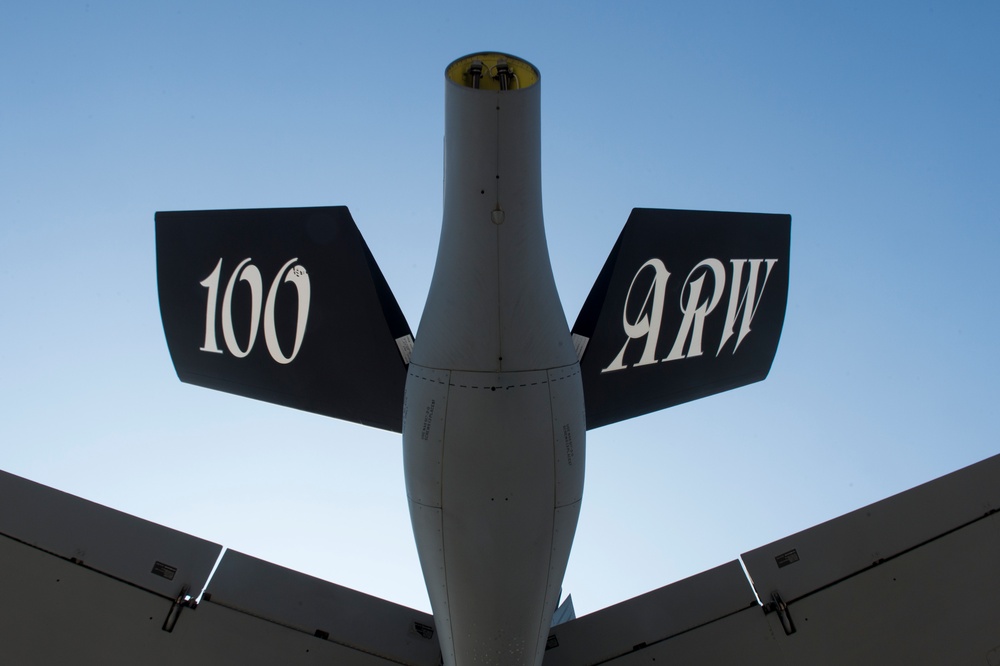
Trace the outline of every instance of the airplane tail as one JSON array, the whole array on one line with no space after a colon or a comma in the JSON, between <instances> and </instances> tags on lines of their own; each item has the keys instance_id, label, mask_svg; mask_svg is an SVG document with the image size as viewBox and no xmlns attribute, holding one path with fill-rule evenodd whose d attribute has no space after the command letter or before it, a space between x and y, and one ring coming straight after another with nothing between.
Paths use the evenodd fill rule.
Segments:
<instances>
[{"instance_id":1,"label":"airplane tail","mask_svg":"<svg viewBox=\"0 0 1000 666\"><path fill-rule=\"evenodd\" d=\"M406 366L414 338L385 280L346 207L160 212L155 214L158 287L162 320L170 354L179 378L186 382L400 433Z\"/></svg>"},{"instance_id":2,"label":"airplane tail","mask_svg":"<svg viewBox=\"0 0 1000 666\"><path fill-rule=\"evenodd\" d=\"M765 379L774 358L784 320L789 274L790 215L643 209L634 209L571 329L581 364L588 430Z\"/></svg>"}]
</instances>

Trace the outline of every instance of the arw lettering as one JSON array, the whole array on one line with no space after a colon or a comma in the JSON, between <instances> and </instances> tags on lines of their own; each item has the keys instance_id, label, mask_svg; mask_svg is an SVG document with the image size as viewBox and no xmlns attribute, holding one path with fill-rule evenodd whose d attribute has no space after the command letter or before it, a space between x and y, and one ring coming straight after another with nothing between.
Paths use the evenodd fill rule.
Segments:
<instances>
[{"instance_id":1,"label":"arw lettering","mask_svg":"<svg viewBox=\"0 0 1000 666\"><path fill-rule=\"evenodd\" d=\"M633 278L626 296L622 319L623 328L627 338L619 353L601 373L704 355L705 320L716 311L725 312L725 319L715 352L718 357L731 340L734 354L751 330L751 325L776 259L731 259L729 275L723 262L714 258L704 259L689 272L682 286L675 314L679 312L680 324L666 357L658 358L657 349L666 311L667 284L672 275L660 259L652 258L642 265ZM642 341L643 347L639 360L630 366L625 363L626 350L633 341ZM636 282L645 274L652 279L644 294ZM637 316L630 322L629 305L637 303L637 299L642 299ZM723 309L719 309L727 295L728 283L728 301ZM706 279L710 276L710 284L706 285Z\"/></svg>"}]
</instances>

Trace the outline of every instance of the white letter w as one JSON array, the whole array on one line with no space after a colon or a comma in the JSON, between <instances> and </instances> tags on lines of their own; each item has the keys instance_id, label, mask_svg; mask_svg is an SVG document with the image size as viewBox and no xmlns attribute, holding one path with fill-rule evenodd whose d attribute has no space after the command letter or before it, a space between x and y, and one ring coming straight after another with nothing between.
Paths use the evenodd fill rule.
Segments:
<instances>
[{"instance_id":1,"label":"white letter w","mask_svg":"<svg viewBox=\"0 0 1000 666\"><path fill-rule=\"evenodd\" d=\"M732 259L733 271L733 276L726 320L719 346L717 356L721 354L723 348L734 333L734 327L737 318L742 311L741 327L733 350L733 354L751 329L751 322L761 298L772 267L779 260L775 259ZM744 264L749 261L750 266L749 275L746 287L740 295ZM758 294L757 287L760 264L766 261L765 275Z\"/></svg>"}]
</instances>

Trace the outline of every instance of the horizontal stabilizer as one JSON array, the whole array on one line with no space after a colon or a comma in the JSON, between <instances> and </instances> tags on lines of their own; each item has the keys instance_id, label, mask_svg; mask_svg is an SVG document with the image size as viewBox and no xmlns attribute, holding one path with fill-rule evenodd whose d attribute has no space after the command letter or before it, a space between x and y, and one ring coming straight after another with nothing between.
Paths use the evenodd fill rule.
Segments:
<instances>
[{"instance_id":1,"label":"horizontal stabilizer","mask_svg":"<svg viewBox=\"0 0 1000 666\"><path fill-rule=\"evenodd\" d=\"M401 431L403 386L413 336L400 309L346 207L160 212L156 214L157 271L160 309L169 350L179 378L185 382L397 432Z\"/></svg>"},{"instance_id":2,"label":"horizontal stabilizer","mask_svg":"<svg viewBox=\"0 0 1000 666\"><path fill-rule=\"evenodd\" d=\"M790 215L645 209L634 209L573 326L573 339L581 359L588 430L765 379L769 371L781 333L787 297L789 270Z\"/></svg>"}]
</instances>

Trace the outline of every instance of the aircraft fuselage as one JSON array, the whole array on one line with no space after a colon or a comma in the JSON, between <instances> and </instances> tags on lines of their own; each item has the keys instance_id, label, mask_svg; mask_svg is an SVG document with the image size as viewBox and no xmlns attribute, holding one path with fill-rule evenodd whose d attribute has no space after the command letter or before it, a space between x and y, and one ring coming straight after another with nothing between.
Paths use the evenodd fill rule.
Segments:
<instances>
[{"instance_id":1,"label":"aircraft fuselage","mask_svg":"<svg viewBox=\"0 0 1000 666\"><path fill-rule=\"evenodd\" d=\"M404 467L414 534L446 664L540 664L575 531L583 489L586 421L579 364L553 280L543 228L540 181L540 116L538 70L514 57L484 53L460 59L446 69L446 108L444 214L437 263L408 369L403 422ZM473 80L477 60L485 70L476 88ZM512 75L503 75L505 61Z\"/></svg>"}]
</instances>

